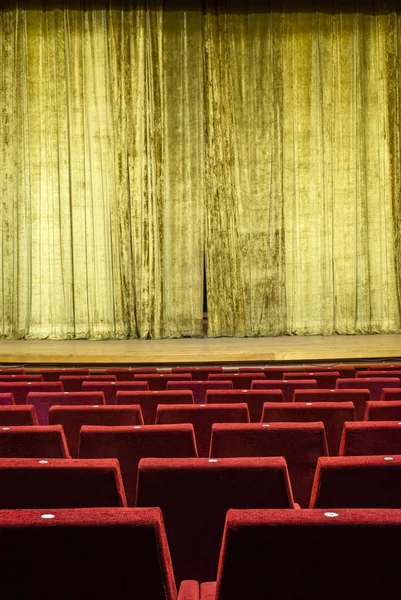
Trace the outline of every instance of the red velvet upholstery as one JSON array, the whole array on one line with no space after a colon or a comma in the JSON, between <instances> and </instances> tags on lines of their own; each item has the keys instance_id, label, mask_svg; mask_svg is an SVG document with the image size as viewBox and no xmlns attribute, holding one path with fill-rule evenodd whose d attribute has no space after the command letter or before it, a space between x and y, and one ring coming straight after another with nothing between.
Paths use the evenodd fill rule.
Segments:
<instances>
[{"instance_id":1,"label":"red velvet upholstery","mask_svg":"<svg viewBox=\"0 0 401 600\"><path fill-rule=\"evenodd\" d=\"M206 393L206 404L242 403L246 402L248 406L250 421L253 422L260 422L262 417L263 404L266 402L283 402L283 394L281 390L251 390L245 389L243 390L208 390Z\"/></svg>"},{"instance_id":2,"label":"red velvet upholstery","mask_svg":"<svg viewBox=\"0 0 401 600\"><path fill-rule=\"evenodd\" d=\"M137 467L141 458L150 457L181 457L185 458L197 456L193 426L189 424L182 425L154 425L119 427L103 427L85 426L81 427L79 458L117 458L119 461L128 504L135 505L137 480Z\"/></svg>"},{"instance_id":3,"label":"red velvet upholstery","mask_svg":"<svg viewBox=\"0 0 401 600\"><path fill-rule=\"evenodd\" d=\"M295 501L304 507L308 506L318 457L327 455L327 445L324 427L323 423L272 423L268 424L214 424L212 430L211 452L210 457L218 458L246 456L244 457L261 456L282 456L286 459L290 476Z\"/></svg>"},{"instance_id":4,"label":"red velvet upholstery","mask_svg":"<svg viewBox=\"0 0 401 600\"><path fill-rule=\"evenodd\" d=\"M170 556L161 513L157 508L139 509L91 508L87 509L24 510L0 512L0 534L2 541L0 552L0 575L3 599L21 600L36 597L45 600L177 600L176 589ZM193 585L193 595L179 596L179 600L198 600L196 582L186 582L184 590L188 595ZM55 518L41 518L47 514Z\"/></svg>"},{"instance_id":5,"label":"red velvet upholstery","mask_svg":"<svg viewBox=\"0 0 401 600\"><path fill-rule=\"evenodd\" d=\"M92 382L101 382L116 381L116 377L113 375L89 375L75 376L69 375L67 376L60 376L60 380L63 384L65 391L72 392L79 392L83 390L83 381Z\"/></svg>"},{"instance_id":6,"label":"red velvet upholstery","mask_svg":"<svg viewBox=\"0 0 401 600\"><path fill-rule=\"evenodd\" d=\"M341 377L339 371L314 371L316 372L308 371L310 372L299 373L293 372L283 373L283 380L300 379L306 380L311 379L316 380L318 388L325 389L330 389L335 387L336 380Z\"/></svg>"},{"instance_id":7,"label":"red velvet upholstery","mask_svg":"<svg viewBox=\"0 0 401 600\"><path fill-rule=\"evenodd\" d=\"M71 368L42 368L38 370L42 374L45 381L58 381L61 376L87 376L91 374L88 368Z\"/></svg>"},{"instance_id":8,"label":"red velvet upholstery","mask_svg":"<svg viewBox=\"0 0 401 600\"><path fill-rule=\"evenodd\" d=\"M176 390L189 390L193 392L193 395L195 404L204 404L207 390L214 390L233 389L232 381L207 381L169 381L167 385L167 390L171 391Z\"/></svg>"},{"instance_id":9,"label":"red velvet upholstery","mask_svg":"<svg viewBox=\"0 0 401 600\"><path fill-rule=\"evenodd\" d=\"M101 382L93 381L84 381L82 384L82 391L87 392L91 391L94 392L103 392L105 397L106 404L115 406L117 394L120 391L145 391L149 389L146 381L129 381L125 382L119 381L110 381L112 382L105 381Z\"/></svg>"},{"instance_id":10,"label":"red velvet upholstery","mask_svg":"<svg viewBox=\"0 0 401 600\"><path fill-rule=\"evenodd\" d=\"M253 380L258 380L265 379L265 376L263 372L254 372L250 373L233 373L213 374L209 374L208 380L215 381L222 381L227 380L232 382L234 389L250 389Z\"/></svg>"},{"instance_id":11,"label":"red velvet upholstery","mask_svg":"<svg viewBox=\"0 0 401 600\"><path fill-rule=\"evenodd\" d=\"M356 420L363 420L363 418L366 402L370 400L370 391L362 389L340 389L318 390L295 390L293 398L294 402L353 402L356 412L355 416Z\"/></svg>"},{"instance_id":12,"label":"red velvet upholstery","mask_svg":"<svg viewBox=\"0 0 401 600\"><path fill-rule=\"evenodd\" d=\"M0 382L0 393L12 393L16 404L27 404L27 397L30 392L63 392L64 390L61 382L48 382Z\"/></svg>"},{"instance_id":13,"label":"red velvet upholstery","mask_svg":"<svg viewBox=\"0 0 401 600\"><path fill-rule=\"evenodd\" d=\"M0 406L0 426L25 426L36 425L38 424L34 407L31 405L13 405L9 406Z\"/></svg>"},{"instance_id":14,"label":"red velvet upholstery","mask_svg":"<svg viewBox=\"0 0 401 600\"><path fill-rule=\"evenodd\" d=\"M177 582L187 579L194 579L201 582L216 579L218 562L226 514L230 508L290 508L294 507L286 463L284 459L280 458L192 459L143 459L139 464L137 506L158 506L162 511L164 520Z\"/></svg>"},{"instance_id":15,"label":"red velvet upholstery","mask_svg":"<svg viewBox=\"0 0 401 600\"><path fill-rule=\"evenodd\" d=\"M141 425L143 424L141 409L139 405L135 406L129 406L55 406L50 409L49 421L51 425L62 425L64 430L70 453L73 458L78 458L79 454L79 444L81 427L85 425L100 426L118 426Z\"/></svg>"},{"instance_id":16,"label":"red velvet upholstery","mask_svg":"<svg viewBox=\"0 0 401 600\"><path fill-rule=\"evenodd\" d=\"M368 370L401 370L401 362L397 362L395 363L377 363L369 365L367 366Z\"/></svg>"},{"instance_id":17,"label":"red velvet upholstery","mask_svg":"<svg viewBox=\"0 0 401 600\"><path fill-rule=\"evenodd\" d=\"M90 460L50 459L28 459L13 458L0 460L0 509L47 508L72 508L126 506L126 500L119 467L118 461L114 459Z\"/></svg>"},{"instance_id":18,"label":"red velvet upholstery","mask_svg":"<svg viewBox=\"0 0 401 600\"><path fill-rule=\"evenodd\" d=\"M371 394L371 400L380 400L381 394L383 388L401 388L401 381L399 378L387 377L366 377L364 378L360 377L358 378L352 378L338 379L336 383L336 389L340 389L345 388L349 389L354 388L365 389L369 389Z\"/></svg>"},{"instance_id":19,"label":"red velvet upholstery","mask_svg":"<svg viewBox=\"0 0 401 600\"><path fill-rule=\"evenodd\" d=\"M401 400L399 401L371 401L366 404L365 414L364 421L401 421Z\"/></svg>"},{"instance_id":20,"label":"red velvet upholstery","mask_svg":"<svg viewBox=\"0 0 401 600\"><path fill-rule=\"evenodd\" d=\"M35 409L39 425L49 425L49 411L52 406L59 405L97 405L105 403L104 394L101 392L52 392L48 393L44 392L30 392L28 395L27 402L35 407Z\"/></svg>"},{"instance_id":21,"label":"red velvet upholstery","mask_svg":"<svg viewBox=\"0 0 401 600\"><path fill-rule=\"evenodd\" d=\"M155 424L156 418L157 406L160 404L193 404L193 395L191 391L170 391L163 390L159 391L141 391L129 392L125 391L117 392L117 405L134 404L139 404L141 407L143 418L145 424Z\"/></svg>"},{"instance_id":22,"label":"red velvet upholstery","mask_svg":"<svg viewBox=\"0 0 401 600\"><path fill-rule=\"evenodd\" d=\"M287 365L285 366L272 366L263 368L263 372L266 378L270 380L283 380L283 373L291 370L291 372L304 372L305 369L304 366L290 367Z\"/></svg>"},{"instance_id":23,"label":"red velvet upholstery","mask_svg":"<svg viewBox=\"0 0 401 600\"><path fill-rule=\"evenodd\" d=\"M382 391L381 395L380 400L385 401L397 401L395 400L401 401L401 389L395 388L383 388Z\"/></svg>"},{"instance_id":24,"label":"red velvet upholstery","mask_svg":"<svg viewBox=\"0 0 401 600\"><path fill-rule=\"evenodd\" d=\"M138 368L126 367L109 367L105 369L105 374L110 375L115 375L117 381L129 381L133 380L135 373L140 373L144 374L149 373L157 373L157 367L142 367Z\"/></svg>"},{"instance_id":25,"label":"red velvet upholstery","mask_svg":"<svg viewBox=\"0 0 401 600\"><path fill-rule=\"evenodd\" d=\"M345 423L339 451L340 456L381 455L388 454L392 455L397 454L401 454L401 422L393 421L363 421L365 422Z\"/></svg>"},{"instance_id":26,"label":"red velvet upholstery","mask_svg":"<svg viewBox=\"0 0 401 600\"><path fill-rule=\"evenodd\" d=\"M276 600L305 600L310 598L322 600L394 600L401 596L401 579L398 548L401 544L401 510L369 509L342 509L338 511L310 510L230 510L227 517L219 565L216 595L212 595L212 585L201 587L201 600L265 600L269 598Z\"/></svg>"},{"instance_id":27,"label":"red velvet upholstery","mask_svg":"<svg viewBox=\"0 0 401 600\"><path fill-rule=\"evenodd\" d=\"M344 456L340 457L319 457L311 498L310 508L401 508L401 456L388 457L384 456Z\"/></svg>"},{"instance_id":28,"label":"red velvet upholstery","mask_svg":"<svg viewBox=\"0 0 401 600\"><path fill-rule=\"evenodd\" d=\"M64 432L61 426L2 426L0 429L0 458L70 458Z\"/></svg>"},{"instance_id":29,"label":"red velvet upholstery","mask_svg":"<svg viewBox=\"0 0 401 600\"><path fill-rule=\"evenodd\" d=\"M352 402L336 403L300 403L266 403L263 409L262 422L323 422L325 429L329 454L334 456L338 454L343 427L345 421L355 421L355 409Z\"/></svg>"},{"instance_id":30,"label":"red velvet upholstery","mask_svg":"<svg viewBox=\"0 0 401 600\"><path fill-rule=\"evenodd\" d=\"M15 405L15 403L14 398L12 393L0 393L0 406L6 406Z\"/></svg>"},{"instance_id":31,"label":"red velvet upholstery","mask_svg":"<svg viewBox=\"0 0 401 600\"><path fill-rule=\"evenodd\" d=\"M39 382L44 381L43 375L39 374L34 374L30 375L24 374L0 374L0 382L32 382L34 381Z\"/></svg>"},{"instance_id":32,"label":"red velvet upholstery","mask_svg":"<svg viewBox=\"0 0 401 600\"><path fill-rule=\"evenodd\" d=\"M317 384L316 380L311 379L309 380L269 380L265 381L261 380L257 381L253 381L251 388L256 390L267 389L278 389L282 390L284 398L284 402L291 402L293 398L294 391L297 389L317 389Z\"/></svg>"},{"instance_id":33,"label":"red velvet upholstery","mask_svg":"<svg viewBox=\"0 0 401 600\"><path fill-rule=\"evenodd\" d=\"M306 373L311 372L316 372L323 371L332 372L334 371L340 373L340 377L344 378L345 377L355 377L355 366L346 364L336 364L334 365L304 365L304 370Z\"/></svg>"},{"instance_id":34,"label":"red velvet upholstery","mask_svg":"<svg viewBox=\"0 0 401 600\"><path fill-rule=\"evenodd\" d=\"M199 457L209 457L212 425L215 423L249 423L249 416L247 404L243 403L241 404L181 405L159 405L157 410L156 419L156 424L168 424L189 423L193 424L198 452Z\"/></svg>"},{"instance_id":35,"label":"red velvet upholstery","mask_svg":"<svg viewBox=\"0 0 401 600\"><path fill-rule=\"evenodd\" d=\"M192 379L198 381L203 380L207 380L210 373L223 373L223 367L219 366L195 366L187 367L172 367L171 371L173 374L188 373L192 374Z\"/></svg>"},{"instance_id":36,"label":"red velvet upholstery","mask_svg":"<svg viewBox=\"0 0 401 600\"><path fill-rule=\"evenodd\" d=\"M396 377L401 378L401 370L397 369L389 370L381 369L383 370L377 370L369 369L368 371L364 370L365 371L356 371L355 377L358 378L363 377L361 378L382 377Z\"/></svg>"},{"instance_id":37,"label":"red velvet upholstery","mask_svg":"<svg viewBox=\"0 0 401 600\"><path fill-rule=\"evenodd\" d=\"M25 369L23 368L16 368L12 367L10 368L6 367L2 367L1 369L0 367L0 373L5 375L10 374L21 375L25 374Z\"/></svg>"},{"instance_id":38,"label":"red velvet upholstery","mask_svg":"<svg viewBox=\"0 0 401 600\"><path fill-rule=\"evenodd\" d=\"M192 380L192 375L188 373L173 374L169 373L163 374L158 373L156 374L135 374L134 381L146 381L148 384L148 389L153 391L157 391L166 390L167 385L169 381L181 381Z\"/></svg>"}]
</instances>

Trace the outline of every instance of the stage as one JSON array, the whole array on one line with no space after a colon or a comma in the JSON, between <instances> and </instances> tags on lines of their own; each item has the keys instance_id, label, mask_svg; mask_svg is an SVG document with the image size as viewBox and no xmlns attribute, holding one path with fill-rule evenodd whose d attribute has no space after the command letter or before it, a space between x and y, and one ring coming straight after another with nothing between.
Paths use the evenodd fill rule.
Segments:
<instances>
[{"instance_id":1,"label":"stage","mask_svg":"<svg viewBox=\"0 0 401 600\"><path fill-rule=\"evenodd\" d=\"M0 363L9 365L62 364L66 365L71 364L104 365L119 364L142 365L147 364L170 365L195 363L202 364L219 363L223 364L258 363L292 363L301 362L310 363L323 361L329 363L347 361L395 359L401 357L401 334L385 334L381 335L331 336L289 336L262 338L205 338L201 339L123 340L94 341L82 340L59 341L55 340L0 340Z\"/></svg>"}]
</instances>

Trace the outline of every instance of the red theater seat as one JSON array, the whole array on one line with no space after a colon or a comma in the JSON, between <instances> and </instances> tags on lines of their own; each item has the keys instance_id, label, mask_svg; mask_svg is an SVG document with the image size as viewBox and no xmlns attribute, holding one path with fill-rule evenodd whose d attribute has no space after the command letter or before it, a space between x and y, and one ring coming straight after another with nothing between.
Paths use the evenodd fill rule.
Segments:
<instances>
[{"instance_id":1,"label":"red theater seat","mask_svg":"<svg viewBox=\"0 0 401 600\"><path fill-rule=\"evenodd\" d=\"M216 578L219 554L227 511L231 508L294 508L286 463L284 459L280 458L192 459L143 459L139 464L137 506L158 506L162 511L177 581L192 579L199 581L206 581Z\"/></svg>"},{"instance_id":2,"label":"red theater seat","mask_svg":"<svg viewBox=\"0 0 401 600\"><path fill-rule=\"evenodd\" d=\"M119 381L90 381L84 381L82 385L82 391L87 392L103 392L105 399L105 403L109 405L116 405L117 392L121 391L145 391L149 389L146 381L129 381L125 382Z\"/></svg>"},{"instance_id":3,"label":"red theater seat","mask_svg":"<svg viewBox=\"0 0 401 600\"><path fill-rule=\"evenodd\" d=\"M77 376L70 375L66 376L60 376L60 380L63 384L64 390L70 392L79 392L83 390L83 382L107 382L112 381L116 382L116 377L113 375L81 375Z\"/></svg>"},{"instance_id":4,"label":"red theater seat","mask_svg":"<svg viewBox=\"0 0 401 600\"><path fill-rule=\"evenodd\" d=\"M38 370L42 375L45 381L58 381L61 376L87 376L91 374L88 368L42 368Z\"/></svg>"},{"instance_id":5,"label":"red theater seat","mask_svg":"<svg viewBox=\"0 0 401 600\"><path fill-rule=\"evenodd\" d=\"M35 409L39 425L49 425L49 412L51 407L57 405L97 405L105 403L103 392L30 392L28 395L27 402L35 407Z\"/></svg>"},{"instance_id":6,"label":"red theater seat","mask_svg":"<svg viewBox=\"0 0 401 600\"><path fill-rule=\"evenodd\" d=\"M81 427L85 425L100 426L119 426L142 425L143 421L140 406L53 406L50 410L49 419L50 425L62 425L66 438L70 453L73 458L78 458L79 454L79 443Z\"/></svg>"},{"instance_id":7,"label":"red theater seat","mask_svg":"<svg viewBox=\"0 0 401 600\"><path fill-rule=\"evenodd\" d=\"M319 458L311 497L310 508L401 508L401 456L394 456L390 462L386 456L344 456L340 457L323 457Z\"/></svg>"},{"instance_id":8,"label":"red theater seat","mask_svg":"<svg viewBox=\"0 0 401 600\"><path fill-rule=\"evenodd\" d=\"M233 389L232 381L211 381L169 381L167 385L167 390L171 391L176 390L181 390L192 391L195 404L204 404L207 390L214 390Z\"/></svg>"},{"instance_id":9,"label":"red theater seat","mask_svg":"<svg viewBox=\"0 0 401 600\"><path fill-rule=\"evenodd\" d=\"M367 367L369 371L372 370L389 370L387 371L396 370L401 370L401 362L396 362L398 363L378 363L372 364Z\"/></svg>"},{"instance_id":10,"label":"red theater seat","mask_svg":"<svg viewBox=\"0 0 401 600\"><path fill-rule=\"evenodd\" d=\"M157 410L156 423L165 425L168 424L189 423L193 424L198 452L199 457L209 457L212 426L215 423L249 423L249 415L247 406L244 402L243 404L237 404L185 405L159 405Z\"/></svg>"},{"instance_id":11,"label":"red theater seat","mask_svg":"<svg viewBox=\"0 0 401 600\"><path fill-rule=\"evenodd\" d=\"M198 367L194 366L189 367L172 367L171 371L173 374L188 373L192 374L192 379L198 381L203 380L207 380L209 374L214 373L223 373L223 367L219 366L200 366Z\"/></svg>"},{"instance_id":12,"label":"red theater seat","mask_svg":"<svg viewBox=\"0 0 401 600\"><path fill-rule=\"evenodd\" d=\"M341 378L351 377L355 377L355 366L349 365L339 364L341 365L304 365L304 372L316 372L323 371L332 372L334 371L340 373Z\"/></svg>"},{"instance_id":13,"label":"red theater seat","mask_svg":"<svg viewBox=\"0 0 401 600\"><path fill-rule=\"evenodd\" d=\"M352 402L355 407L355 420L363 420L366 402L370 400L370 391L362 389L340 389L318 390L295 390L293 398L294 402Z\"/></svg>"},{"instance_id":14,"label":"red theater seat","mask_svg":"<svg viewBox=\"0 0 401 600\"><path fill-rule=\"evenodd\" d=\"M293 373L289 372L287 373L283 373L283 380L300 379L306 380L311 379L316 380L318 388L323 389L330 389L335 387L336 382L339 377L340 379L340 373L337 371L317 371L315 372Z\"/></svg>"},{"instance_id":15,"label":"red theater seat","mask_svg":"<svg viewBox=\"0 0 401 600\"><path fill-rule=\"evenodd\" d=\"M48 382L0 382L0 393L12 393L16 404L27 404L27 397L30 392L63 392L64 390L61 382Z\"/></svg>"},{"instance_id":16,"label":"red theater seat","mask_svg":"<svg viewBox=\"0 0 401 600\"><path fill-rule=\"evenodd\" d=\"M364 378L381 377L395 377L400 378L401 376L401 370L373 370L369 369L368 371L364 370L365 371L356 371L356 375L355 373L356 378L360 378L360 377Z\"/></svg>"},{"instance_id":17,"label":"red theater seat","mask_svg":"<svg viewBox=\"0 0 401 600\"><path fill-rule=\"evenodd\" d=\"M21 375L11 374L0 374L0 382L34 382L32 381L39 382L44 381L43 376L40 374L35 374L29 375L25 374Z\"/></svg>"},{"instance_id":18,"label":"red theater seat","mask_svg":"<svg viewBox=\"0 0 401 600\"><path fill-rule=\"evenodd\" d=\"M31 405L13 405L9 406L0 406L0 426L25 426L36 425L38 424L34 407Z\"/></svg>"},{"instance_id":19,"label":"red theater seat","mask_svg":"<svg viewBox=\"0 0 401 600\"><path fill-rule=\"evenodd\" d=\"M15 375L21 375L25 374L25 369L23 368L11 368L3 367L5 368L0 368L0 374L5 375L9 374L10 375L14 374Z\"/></svg>"},{"instance_id":20,"label":"red theater seat","mask_svg":"<svg viewBox=\"0 0 401 600\"><path fill-rule=\"evenodd\" d=\"M217 583L206 583L201 586L201 600L264 600L269 597L278 600L304 600L311 598L322 600L394 600L401 595L401 581L398 550L401 544L401 510L369 509L342 509L338 511L310 510L268 510L230 510L227 516L218 570Z\"/></svg>"},{"instance_id":21,"label":"red theater seat","mask_svg":"<svg viewBox=\"0 0 401 600\"><path fill-rule=\"evenodd\" d=\"M290 476L295 501L304 507L308 506L318 457L327 455L327 445L324 427L323 423L266 423L262 424L214 424L212 430L211 453L212 458L265 456L282 456L286 459Z\"/></svg>"},{"instance_id":22,"label":"red theater seat","mask_svg":"<svg viewBox=\"0 0 401 600\"><path fill-rule=\"evenodd\" d=\"M401 401L401 389L395 388L383 388L382 391L381 395L380 400L385 401Z\"/></svg>"},{"instance_id":23,"label":"red theater seat","mask_svg":"<svg viewBox=\"0 0 401 600\"><path fill-rule=\"evenodd\" d=\"M285 366L276 366L266 367L262 370L266 378L270 380L283 380L283 373L288 371L295 372L304 372L304 366L296 367L290 367L287 365Z\"/></svg>"},{"instance_id":24,"label":"red theater seat","mask_svg":"<svg viewBox=\"0 0 401 600\"><path fill-rule=\"evenodd\" d=\"M344 388L351 389L355 388L364 389L369 389L371 396L371 400L380 400L381 394L383 388L401 388L401 381L399 378L387 377L366 377L364 378L360 377L358 378L352 378L338 379L336 383L336 389L340 389Z\"/></svg>"},{"instance_id":25,"label":"red theater seat","mask_svg":"<svg viewBox=\"0 0 401 600\"><path fill-rule=\"evenodd\" d=\"M265 379L265 376L263 372L254 372L252 373L239 373L209 374L208 380L213 381L225 381L223 380L231 381L234 389L250 389L253 380L258 380Z\"/></svg>"},{"instance_id":26,"label":"red theater seat","mask_svg":"<svg viewBox=\"0 0 401 600\"><path fill-rule=\"evenodd\" d=\"M401 454L401 422L387 421L363 421L365 422L345 423L341 441L339 455L342 456L358 456L381 455L388 454L390 455Z\"/></svg>"},{"instance_id":27,"label":"red theater seat","mask_svg":"<svg viewBox=\"0 0 401 600\"><path fill-rule=\"evenodd\" d=\"M183 381L192 380L192 375L188 373L176 374L163 374L157 373L159 374L135 374L134 381L142 381L147 382L149 390L154 391L161 391L166 389L168 382L173 381Z\"/></svg>"},{"instance_id":28,"label":"red theater seat","mask_svg":"<svg viewBox=\"0 0 401 600\"><path fill-rule=\"evenodd\" d=\"M15 405L14 398L12 393L0 393L0 406L8 406Z\"/></svg>"},{"instance_id":29,"label":"red theater seat","mask_svg":"<svg viewBox=\"0 0 401 600\"><path fill-rule=\"evenodd\" d=\"M281 390L253 390L246 389L242 390L208 390L206 393L206 404L242 403L246 402L248 406L250 421L253 422L260 422L262 417L262 412L264 403L269 402L283 402L283 394Z\"/></svg>"},{"instance_id":30,"label":"red theater seat","mask_svg":"<svg viewBox=\"0 0 401 600\"><path fill-rule=\"evenodd\" d=\"M101 427L85 426L81 427L79 458L117 458L119 461L128 504L135 505L137 480L137 469L140 459L147 457L184 458L197 457L193 426L189 424L182 425L169 425L163 426L159 425L119 427Z\"/></svg>"},{"instance_id":31,"label":"red theater seat","mask_svg":"<svg viewBox=\"0 0 401 600\"><path fill-rule=\"evenodd\" d=\"M64 432L61 426L2 426L0 429L0 458L70 458Z\"/></svg>"},{"instance_id":32,"label":"red theater seat","mask_svg":"<svg viewBox=\"0 0 401 600\"><path fill-rule=\"evenodd\" d=\"M50 459L24 459L13 458L0 460L0 509L49 508L69 508L114 507L127 506L118 461L114 459L92 460Z\"/></svg>"},{"instance_id":33,"label":"red theater seat","mask_svg":"<svg viewBox=\"0 0 401 600\"><path fill-rule=\"evenodd\" d=\"M366 404L365 415L365 421L397 421L401 420L401 400L399 401L371 401Z\"/></svg>"},{"instance_id":34,"label":"red theater seat","mask_svg":"<svg viewBox=\"0 0 401 600\"><path fill-rule=\"evenodd\" d=\"M105 369L105 375L115 375L117 381L129 381L133 380L135 374L138 373L144 374L151 373L157 373L157 367L141 367L137 368L129 367L109 367Z\"/></svg>"},{"instance_id":35,"label":"red theater seat","mask_svg":"<svg viewBox=\"0 0 401 600\"><path fill-rule=\"evenodd\" d=\"M317 381L312 379L308 380L301 379L303 380L265 380L253 381L251 388L255 390L270 389L278 389L282 390L284 398L284 402L292 402L293 398L294 391L298 389L317 389Z\"/></svg>"},{"instance_id":36,"label":"red theater seat","mask_svg":"<svg viewBox=\"0 0 401 600\"><path fill-rule=\"evenodd\" d=\"M329 455L338 455L340 443L344 422L355 420L355 409L352 402L336 403L301 403L266 403L263 409L262 422L323 422L325 429Z\"/></svg>"},{"instance_id":37,"label":"red theater seat","mask_svg":"<svg viewBox=\"0 0 401 600\"><path fill-rule=\"evenodd\" d=\"M134 404L139 404L141 407L143 418L145 424L155 424L157 408L159 404L193 404L193 395L191 391L170 391L163 390L159 391L147 391L129 392L125 391L117 392L117 405Z\"/></svg>"},{"instance_id":38,"label":"red theater seat","mask_svg":"<svg viewBox=\"0 0 401 600\"><path fill-rule=\"evenodd\" d=\"M24 510L0 512L0 534L2 541L0 552L0 574L3 599L24 600L38 596L43 600L135 600L177 600L173 570L161 512L158 508L142 509L89 508L85 509ZM196 582L183 582L178 600L198 600L198 586Z\"/></svg>"}]
</instances>

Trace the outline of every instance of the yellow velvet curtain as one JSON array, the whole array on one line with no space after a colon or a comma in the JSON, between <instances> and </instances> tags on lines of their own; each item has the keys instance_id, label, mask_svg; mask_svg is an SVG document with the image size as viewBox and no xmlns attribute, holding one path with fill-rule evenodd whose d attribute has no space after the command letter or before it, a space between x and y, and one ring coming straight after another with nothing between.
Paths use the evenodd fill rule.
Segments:
<instances>
[{"instance_id":1,"label":"yellow velvet curtain","mask_svg":"<svg viewBox=\"0 0 401 600\"><path fill-rule=\"evenodd\" d=\"M331 1L294 3L277 0L262 4L256 0L178 0L44 1L31 4L5 0L0 9L0 337L100 338L202 336L203 267L206 263L210 336L392 332L400 330L401 222L400 113L401 28L396 1L359 2L346 10Z\"/></svg>"}]
</instances>

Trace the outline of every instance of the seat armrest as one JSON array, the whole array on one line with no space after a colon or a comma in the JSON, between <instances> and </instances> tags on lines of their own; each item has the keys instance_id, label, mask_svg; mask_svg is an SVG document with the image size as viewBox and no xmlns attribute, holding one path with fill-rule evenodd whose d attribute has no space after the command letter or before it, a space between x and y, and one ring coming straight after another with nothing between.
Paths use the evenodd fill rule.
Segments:
<instances>
[{"instance_id":1,"label":"seat armrest","mask_svg":"<svg viewBox=\"0 0 401 600\"><path fill-rule=\"evenodd\" d=\"M191 580L186 580L181 583L178 596L178 600L199 600L199 585L197 581Z\"/></svg>"}]
</instances>

